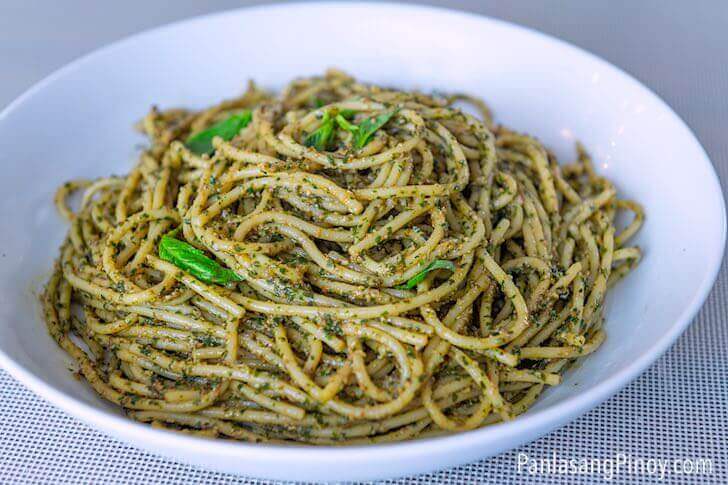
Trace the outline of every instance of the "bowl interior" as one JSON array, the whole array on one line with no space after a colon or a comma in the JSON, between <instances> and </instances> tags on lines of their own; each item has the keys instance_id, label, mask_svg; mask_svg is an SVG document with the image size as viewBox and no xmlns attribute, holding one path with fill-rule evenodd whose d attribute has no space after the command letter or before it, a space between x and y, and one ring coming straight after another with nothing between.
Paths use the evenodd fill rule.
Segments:
<instances>
[{"instance_id":1,"label":"bowl interior","mask_svg":"<svg viewBox=\"0 0 728 485\"><path fill-rule=\"evenodd\" d=\"M467 92L483 97L493 108L497 121L540 138L563 161L575 157L574 142L579 139L591 151L600 173L615 181L620 196L640 201L648 217L635 242L645 250L640 267L614 288L607 301L606 344L566 374L564 384L548 391L528 413L543 411L592 390L649 354L658 340L683 328L687 312L695 310L712 282L722 252L725 223L722 199L715 175L701 147L679 119L656 97L629 77L602 61L550 38L500 22L453 13L409 7L332 4L245 10L178 24L135 37L71 65L27 93L0 116L0 160L5 174L0 180L0 232L3 236L0 270L0 347L14 362L54 388L96 406L114 410L68 372L68 359L48 337L37 300L67 228L55 211L51 198L57 186L68 179L128 172L143 140L131 127L152 105L200 107L241 92L248 78L275 90L296 76L317 74L334 65L364 80L409 89Z\"/></svg>"}]
</instances>

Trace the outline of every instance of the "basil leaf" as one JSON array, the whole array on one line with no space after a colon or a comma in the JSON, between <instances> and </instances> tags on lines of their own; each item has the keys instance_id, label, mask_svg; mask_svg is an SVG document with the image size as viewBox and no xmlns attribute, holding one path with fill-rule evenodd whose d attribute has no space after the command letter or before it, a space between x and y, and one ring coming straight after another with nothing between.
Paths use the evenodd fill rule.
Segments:
<instances>
[{"instance_id":1,"label":"basil leaf","mask_svg":"<svg viewBox=\"0 0 728 485\"><path fill-rule=\"evenodd\" d=\"M446 269L454 272L456 268L455 264L448 260L438 260L433 261L429 264L420 272L408 280L405 284L397 286L398 289L411 289L416 287L419 283L423 281L429 272L439 269Z\"/></svg>"},{"instance_id":2,"label":"basil leaf","mask_svg":"<svg viewBox=\"0 0 728 485\"><path fill-rule=\"evenodd\" d=\"M343 114L339 113L335 119L339 127L345 130L350 132L355 135L359 131L359 127L349 122Z\"/></svg>"},{"instance_id":3,"label":"basil leaf","mask_svg":"<svg viewBox=\"0 0 728 485\"><path fill-rule=\"evenodd\" d=\"M170 235L164 235L159 244L158 254L160 258L171 263L202 281L208 283L226 284L233 281L240 281L243 279L231 270L223 267L213 260L206 256L204 252L193 246Z\"/></svg>"},{"instance_id":4,"label":"basil leaf","mask_svg":"<svg viewBox=\"0 0 728 485\"><path fill-rule=\"evenodd\" d=\"M323 115L321 125L313 132L306 137L304 144L309 147L313 147L320 151L326 150L331 140L334 130L334 119L330 117L329 113L327 110Z\"/></svg>"},{"instance_id":5,"label":"basil leaf","mask_svg":"<svg viewBox=\"0 0 728 485\"><path fill-rule=\"evenodd\" d=\"M400 109L395 109L388 112L384 113L372 118L369 118L363 121L358 125L358 131L355 137L355 141L354 143L356 148L363 148L370 140L370 139L375 132L386 124Z\"/></svg>"},{"instance_id":6,"label":"basil leaf","mask_svg":"<svg viewBox=\"0 0 728 485\"><path fill-rule=\"evenodd\" d=\"M226 141L230 140L249 124L252 119L252 112L249 110L245 110L213 125L206 129L190 136L186 142L187 147L193 152L197 154L212 154L214 151L212 141L215 136L219 136Z\"/></svg>"}]
</instances>

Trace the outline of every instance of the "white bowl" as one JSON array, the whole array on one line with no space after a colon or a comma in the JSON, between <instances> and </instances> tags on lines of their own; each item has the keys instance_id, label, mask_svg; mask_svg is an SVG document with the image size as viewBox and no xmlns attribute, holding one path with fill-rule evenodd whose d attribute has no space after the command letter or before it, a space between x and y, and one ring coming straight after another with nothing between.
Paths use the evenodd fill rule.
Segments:
<instances>
[{"instance_id":1,"label":"white bowl","mask_svg":"<svg viewBox=\"0 0 728 485\"><path fill-rule=\"evenodd\" d=\"M306 480L374 479L428 471L494 455L536 438L576 418L625 386L662 354L686 328L708 294L719 269L726 235L725 209L717 177L705 153L686 125L654 94L622 71L579 49L533 31L491 19L431 8L393 5L324 3L253 8L213 15L160 28L114 44L65 67L28 91L0 115L0 188L2 251L0 270L0 362L18 380L60 408L104 432L157 454L219 470L259 477ZM295 76L315 74L335 65L365 80L399 87L470 92L489 100L500 122L539 137L562 158L573 158L576 137L592 151L600 172L615 180L621 195L640 201L646 207L647 221L637 240L646 253L640 268L615 288L607 303L607 341L599 350L567 373L563 384L548 391L531 410L514 421L456 435L395 444L344 448L264 445L202 439L153 429L128 420L68 372L68 358L52 341L41 318L37 296L51 268L66 229L55 213L51 194L66 179L128 172L141 139L130 127L151 105L199 107L240 92L250 76L267 87L278 88Z\"/></svg>"}]
</instances>

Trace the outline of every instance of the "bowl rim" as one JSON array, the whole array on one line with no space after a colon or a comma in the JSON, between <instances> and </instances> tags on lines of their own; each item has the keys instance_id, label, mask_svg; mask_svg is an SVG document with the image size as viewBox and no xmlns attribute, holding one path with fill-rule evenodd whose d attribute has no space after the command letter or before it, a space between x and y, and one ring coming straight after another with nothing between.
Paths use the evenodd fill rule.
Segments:
<instances>
[{"instance_id":1,"label":"bowl rim","mask_svg":"<svg viewBox=\"0 0 728 485\"><path fill-rule=\"evenodd\" d=\"M443 7L387 2L354 1L315 1L311 2L259 5L224 10L178 20L129 35L76 58L37 82L8 104L0 113L0 122L38 93L58 79L98 57L105 56L128 43L185 25L207 22L212 19L238 15L261 10L285 10L329 7L342 8L368 8L386 11L398 10L456 17L494 24L544 40L616 74L643 96L650 98L684 131L688 139L703 157L697 162L707 165L710 181L709 193L720 193L720 243L714 253L710 255L711 269L704 274L690 302L661 337L655 340L648 350L616 374L595 385L592 389L540 410L525 414L510 422L496 424L464 432L400 442L347 446L251 443L238 441L202 438L153 428L85 402L47 382L13 359L0 346L0 366L34 393L83 422L93 424L95 429L105 434L109 428L122 435L132 431L152 443L166 443L167 447L173 443L175 448L194 451L204 442L208 448L206 454L215 453L222 457L235 457L245 453L250 460L272 454L283 459L303 458L313 460L312 464L346 456L350 460L373 461L373 454L389 454L396 451L399 457L416 456L437 444L442 453L455 445L459 448L477 444L485 434L494 440L521 435L528 430L550 430L573 420L603 402L638 377L670 347L690 324L707 298L720 271L726 243L726 209L720 182L714 167L699 140L682 118L659 96L624 70L580 47L532 28L484 15Z\"/></svg>"}]
</instances>

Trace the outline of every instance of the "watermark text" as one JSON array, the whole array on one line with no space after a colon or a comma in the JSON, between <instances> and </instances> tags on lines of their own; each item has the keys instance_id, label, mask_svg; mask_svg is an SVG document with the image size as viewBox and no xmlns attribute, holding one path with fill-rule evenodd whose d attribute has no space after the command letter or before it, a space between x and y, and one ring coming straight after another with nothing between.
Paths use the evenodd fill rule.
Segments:
<instances>
[{"instance_id":1,"label":"watermark text","mask_svg":"<svg viewBox=\"0 0 728 485\"><path fill-rule=\"evenodd\" d=\"M684 475L696 475L709 476L715 473L714 464L712 458L695 457L661 458L635 456L627 453L618 453L610 457L603 458L591 457L572 458L560 456L555 451L549 456L532 457L526 453L520 452L516 455L516 468L518 474L539 475L578 475L597 476L607 480L611 480L618 476L630 475L635 476L650 476L659 480L663 480L670 476L674 478Z\"/></svg>"}]
</instances>

